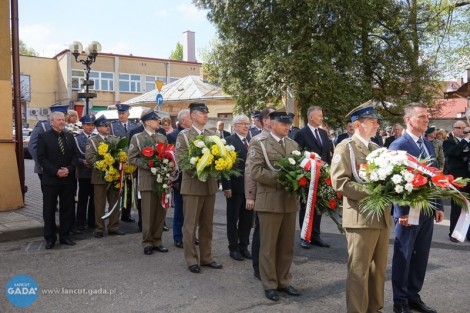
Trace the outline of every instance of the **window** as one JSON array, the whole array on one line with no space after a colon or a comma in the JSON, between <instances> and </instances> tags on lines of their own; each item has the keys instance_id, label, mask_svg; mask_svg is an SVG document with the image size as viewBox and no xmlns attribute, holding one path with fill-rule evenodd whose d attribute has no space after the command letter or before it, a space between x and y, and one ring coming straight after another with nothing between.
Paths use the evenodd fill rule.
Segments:
<instances>
[{"instance_id":1,"label":"window","mask_svg":"<svg viewBox=\"0 0 470 313\"><path fill-rule=\"evenodd\" d=\"M72 89L75 90L80 90L83 88L81 87L85 78L85 74L84 71L80 70L72 70Z\"/></svg>"},{"instance_id":2,"label":"window","mask_svg":"<svg viewBox=\"0 0 470 313\"><path fill-rule=\"evenodd\" d=\"M107 72L101 72L91 71L89 75L90 80L94 80L94 85L89 87L90 90L109 91L113 91L114 89L113 82L114 74ZM82 85L85 78L85 72L81 71L73 70L72 73L72 89L81 90L85 88Z\"/></svg>"},{"instance_id":3,"label":"window","mask_svg":"<svg viewBox=\"0 0 470 313\"><path fill-rule=\"evenodd\" d=\"M146 76L145 83L146 84L145 88L145 92L148 92L156 89L155 81L158 80L163 81L165 85L166 81L166 77L162 76Z\"/></svg>"},{"instance_id":4,"label":"window","mask_svg":"<svg viewBox=\"0 0 470 313\"><path fill-rule=\"evenodd\" d=\"M180 79L179 77L171 77L170 79L170 83L174 82Z\"/></svg>"},{"instance_id":5,"label":"window","mask_svg":"<svg viewBox=\"0 0 470 313\"><path fill-rule=\"evenodd\" d=\"M141 79L140 75L130 74L119 74L119 90L125 92L141 92Z\"/></svg>"}]
</instances>

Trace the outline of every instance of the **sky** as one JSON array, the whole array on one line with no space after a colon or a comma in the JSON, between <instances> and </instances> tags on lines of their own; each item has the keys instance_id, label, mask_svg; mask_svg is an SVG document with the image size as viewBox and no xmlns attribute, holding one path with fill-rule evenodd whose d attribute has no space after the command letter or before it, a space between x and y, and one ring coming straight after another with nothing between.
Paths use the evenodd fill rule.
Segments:
<instances>
[{"instance_id":1,"label":"sky","mask_svg":"<svg viewBox=\"0 0 470 313\"><path fill-rule=\"evenodd\" d=\"M61 51L68 48L73 41L80 41L85 48L91 41L99 41L103 47L101 52L167 59L178 42L183 43L183 32L189 30L195 32L196 57L197 61L201 62L200 52L202 48L208 48L211 40L215 37L215 27L206 19L207 11L200 10L193 5L190 0L138 0L130 1L108 0L82 0L78 1L62 0L18 0L19 6L19 37L27 46L37 51L40 56L52 57Z\"/></svg>"}]
</instances>

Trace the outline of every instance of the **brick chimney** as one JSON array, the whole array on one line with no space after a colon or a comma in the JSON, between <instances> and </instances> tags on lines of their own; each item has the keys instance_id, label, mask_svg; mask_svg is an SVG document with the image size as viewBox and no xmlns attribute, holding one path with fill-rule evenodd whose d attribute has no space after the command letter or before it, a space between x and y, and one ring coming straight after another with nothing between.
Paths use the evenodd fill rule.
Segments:
<instances>
[{"instance_id":1,"label":"brick chimney","mask_svg":"<svg viewBox=\"0 0 470 313\"><path fill-rule=\"evenodd\" d=\"M195 53L195 32L191 31L187 31L183 32L183 61L196 62Z\"/></svg>"}]
</instances>

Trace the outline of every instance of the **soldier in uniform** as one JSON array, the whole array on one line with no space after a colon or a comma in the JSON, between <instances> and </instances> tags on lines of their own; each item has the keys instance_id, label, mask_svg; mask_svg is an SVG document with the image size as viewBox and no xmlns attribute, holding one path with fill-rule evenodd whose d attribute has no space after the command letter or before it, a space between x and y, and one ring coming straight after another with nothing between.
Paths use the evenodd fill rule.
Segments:
<instances>
[{"instance_id":1,"label":"soldier in uniform","mask_svg":"<svg viewBox=\"0 0 470 313\"><path fill-rule=\"evenodd\" d=\"M263 127L260 116L260 111L255 111L257 110L251 112L251 114L252 125L250 125L248 132L247 139L250 140L257 135L261 133Z\"/></svg>"},{"instance_id":2,"label":"soldier in uniform","mask_svg":"<svg viewBox=\"0 0 470 313\"><path fill-rule=\"evenodd\" d=\"M108 235L124 235L125 233L119 229L119 192L112 187L109 186L109 183L104 180L102 172L94 168L92 169L91 184L93 184L94 192L95 222L96 226L94 234L95 238L102 238L104 233L105 225L102 217L105 213L106 201L108 202L109 210L117 206L109 217L108 228ZM85 158L88 164L92 166L98 161L98 147L101 142L116 143L120 140L118 137L110 135L110 127L109 123L105 117L101 116L93 122L98 132L96 136L88 138L86 144Z\"/></svg>"},{"instance_id":3,"label":"soldier in uniform","mask_svg":"<svg viewBox=\"0 0 470 313\"><path fill-rule=\"evenodd\" d=\"M258 216L260 225L260 243L259 262L261 279L265 292L265 296L272 301L279 301L278 290L293 296L299 296L300 292L291 285L291 277L290 268L293 260L296 216L298 202L294 194L288 193L277 180L277 171L274 164L279 160L291 154L298 146L296 142L287 137L289 128L292 123L292 119L283 108L270 113L271 132L268 136L264 136L251 142L249 160L251 177L257 184L257 191L255 203L255 210Z\"/></svg>"},{"instance_id":4,"label":"soldier in uniform","mask_svg":"<svg viewBox=\"0 0 470 313\"><path fill-rule=\"evenodd\" d=\"M118 120L111 123L110 126L111 127L110 132L113 136L121 137L126 137L130 140L129 134L133 129L138 127L138 125L128 119L130 114L129 110L131 106L124 104L115 104L118 111ZM127 201L122 208L121 221L128 222L136 222L131 216L132 196L131 194L132 190L132 180L128 179L127 183L128 187L127 192Z\"/></svg>"},{"instance_id":5,"label":"soldier in uniform","mask_svg":"<svg viewBox=\"0 0 470 313\"><path fill-rule=\"evenodd\" d=\"M159 116L151 109L142 111L141 120L144 126L144 131L132 137L129 147L129 163L138 167L138 189L141 194L142 233L142 243L145 255L151 255L154 250L165 253L169 250L162 245L162 237L163 227L166 216L166 209L162 206L160 197L153 190L155 177L150 171L146 161L142 157L142 149L146 147L155 147L159 142L167 143L166 136L156 132L159 127Z\"/></svg>"},{"instance_id":6,"label":"soldier in uniform","mask_svg":"<svg viewBox=\"0 0 470 313\"><path fill-rule=\"evenodd\" d=\"M354 133L352 137L342 141L336 146L331 167L332 187L343 195L343 226L345 230L348 248L348 272L346 284L346 294L347 312L378 312L384 307L384 288L389 239L389 229L392 224L389 207L380 218L369 219L358 209L358 202L366 196L367 192L364 187L364 182L358 175L359 166L366 163L366 156L372 151L380 147L371 140L375 135L379 126L378 122L379 116L372 106L365 104L356 108L347 115L351 117ZM351 159L356 160L351 165Z\"/></svg>"},{"instance_id":7,"label":"soldier in uniform","mask_svg":"<svg viewBox=\"0 0 470 313\"><path fill-rule=\"evenodd\" d=\"M91 115L85 115L79 120L82 124L83 131L75 137L77 164L77 176L79 189L78 194L78 200L76 218L76 228L80 231L85 231L86 227L91 228L95 228L95 221L94 198L93 185L91 184L92 166L85 160L86 143L88 139L93 136L95 116Z\"/></svg>"},{"instance_id":8,"label":"soldier in uniform","mask_svg":"<svg viewBox=\"0 0 470 313\"><path fill-rule=\"evenodd\" d=\"M193 273L200 273L200 265L216 269L221 269L222 265L213 260L211 249L215 195L218 190L218 183L213 177L209 177L205 183L201 181L190 172L183 171L180 193L183 197L183 212L184 216L183 235L183 244L184 254L189 270ZM181 131L177 137L175 154L178 165L181 165L181 160L188 152L188 144L200 134L207 135L215 135L215 132L204 128L207 123L209 110L204 103L193 102L189 106L192 122L192 126ZM195 245L195 233L198 226L198 232L200 257L198 257Z\"/></svg>"}]
</instances>

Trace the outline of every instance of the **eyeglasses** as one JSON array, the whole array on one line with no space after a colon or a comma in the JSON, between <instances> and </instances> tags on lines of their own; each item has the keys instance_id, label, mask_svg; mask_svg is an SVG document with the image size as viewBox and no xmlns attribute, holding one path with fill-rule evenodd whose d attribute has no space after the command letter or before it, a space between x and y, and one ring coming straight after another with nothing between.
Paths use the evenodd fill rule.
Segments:
<instances>
[{"instance_id":1,"label":"eyeglasses","mask_svg":"<svg viewBox=\"0 0 470 313\"><path fill-rule=\"evenodd\" d=\"M251 124L247 123L236 123L236 125L248 126Z\"/></svg>"},{"instance_id":2,"label":"eyeglasses","mask_svg":"<svg viewBox=\"0 0 470 313\"><path fill-rule=\"evenodd\" d=\"M452 128L459 129L464 129L466 127L455 127L455 126Z\"/></svg>"}]
</instances>

